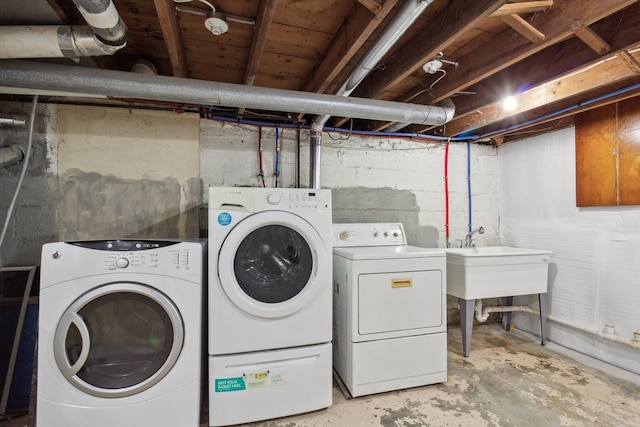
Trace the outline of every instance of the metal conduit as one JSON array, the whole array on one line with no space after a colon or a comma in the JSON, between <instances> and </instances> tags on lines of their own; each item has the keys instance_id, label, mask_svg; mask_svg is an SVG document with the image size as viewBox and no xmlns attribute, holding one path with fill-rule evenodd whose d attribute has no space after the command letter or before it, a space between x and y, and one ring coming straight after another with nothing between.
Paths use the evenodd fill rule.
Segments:
<instances>
[{"instance_id":1,"label":"metal conduit","mask_svg":"<svg viewBox=\"0 0 640 427\"><path fill-rule=\"evenodd\" d=\"M347 98L339 96L207 81L82 67L69 65L51 64L14 60L0 60L0 86L47 91L56 91L68 93L81 93L119 98L130 98L242 108L249 108L271 110L286 112L297 111L309 114L335 114L372 120L403 121L420 124L435 125L444 125L450 117L451 110L440 107L358 98Z\"/></svg>"},{"instance_id":2,"label":"metal conduit","mask_svg":"<svg viewBox=\"0 0 640 427\"><path fill-rule=\"evenodd\" d=\"M398 12L387 26L381 36L375 41L367 54L354 68L345 82L334 94L339 96L348 97L365 78L377 65L382 58L413 23L434 0L405 0ZM311 125L310 142L310 188L320 188L320 160L322 132L324 126L331 116L355 117L356 116L341 114L335 111L330 114L318 116L314 118ZM453 109L447 122L453 117Z\"/></svg>"}]
</instances>

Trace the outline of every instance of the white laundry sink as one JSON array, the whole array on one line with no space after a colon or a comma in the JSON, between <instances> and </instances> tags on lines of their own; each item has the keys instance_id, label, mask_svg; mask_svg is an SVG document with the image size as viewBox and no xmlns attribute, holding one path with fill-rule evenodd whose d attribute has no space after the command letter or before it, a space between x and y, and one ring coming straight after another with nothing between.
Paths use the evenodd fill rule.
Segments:
<instances>
[{"instance_id":1,"label":"white laundry sink","mask_svg":"<svg viewBox=\"0 0 640 427\"><path fill-rule=\"evenodd\" d=\"M546 293L547 289L548 261L552 252L548 250L527 249L504 246L491 247L459 248L446 249L447 267L447 293L456 297L468 300L497 297Z\"/></svg>"}]
</instances>

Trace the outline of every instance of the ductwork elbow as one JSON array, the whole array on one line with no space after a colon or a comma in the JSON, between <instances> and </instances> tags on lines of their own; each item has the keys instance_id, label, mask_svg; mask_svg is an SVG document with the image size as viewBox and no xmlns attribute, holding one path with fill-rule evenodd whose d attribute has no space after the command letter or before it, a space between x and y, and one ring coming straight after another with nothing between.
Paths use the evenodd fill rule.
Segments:
<instances>
[{"instance_id":1,"label":"ductwork elbow","mask_svg":"<svg viewBox=\"0 0 640 427\"><path fill-rule=\"evenodd\" d=\"M128 34L127 29L111 0L73 0L79 10L87 22L89 26L24 26L0 27L0 58L8 59L27 58L57 58L66 57L76 60L81 57L112 55L126 46Z\"/></svg>"},{"instance_id":2,"label":"ductwork elbow","mask_svg":"<svg viewBox=\"0 0 640 427\"><path fill-rule=\"evenodd\" d=\"M447 98L438 103L438 106L442 108L445 116L445 123L447 123L453 119L455 115L455 105L452 100L451 98Z\"/></svg>"}]
</instances>

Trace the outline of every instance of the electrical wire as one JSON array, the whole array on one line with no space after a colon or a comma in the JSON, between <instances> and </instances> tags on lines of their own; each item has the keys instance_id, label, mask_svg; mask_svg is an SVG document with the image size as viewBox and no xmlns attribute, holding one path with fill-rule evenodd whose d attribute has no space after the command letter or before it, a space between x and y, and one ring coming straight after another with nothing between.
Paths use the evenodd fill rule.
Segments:
<instances>
[{"instance_id":1,"label":"electrical wire","mask_svg":"<svg viewBox=\"0 0 640 427\"><path fill-rule=\"evenodd\" d=\"M471 233L473 229L472 226L472 202L471 179L471 149L470 142L467 142L467 177L468 199L468 215L469 219L468 228L468 232Z\"/></svg>"},{"instance_id":2,"label":"electrical wire","mask_svg":"<svg viewBox=\"0 0 640 427\"><path fill-rule=\"evenodd\" d=\"M448 174L448 170L449 148L450 143L451 142L447 141L445 146L444 169L444 174L445 196L445 229L446 247L449 248L450 246L449 235L450 237L449 224L449 195Z\"/></svg>"},{"instance_id":3,"label":"electrical wire","mask_svg":"<svg viewBox=\"0 0 640 427\"><path fill-rule=\"evenodd\" d=\"M257 129L259 129L258 136L258 140L259 162L259 171L258 176L260 177L262 184L263 188L267 186L266 185L264 177L265 176L263 168L263 153L262 132L262 128L261 126Z\"/></svg>"},{"instance_id":4,"label":"electrical wire","mask_svg":"<svg viewBox=\"0 0 640 427\"><path fill-rule=\"evenodd\" d=\"M280 164L279 166L280 160L280 152L279 133L279 129L277 126L275 129L275 169L274 173L275 179L275 187L278 188L279 184L280 168L279 170Z\"/></svg>"},{"instance_id":5,"label":"electrical wire","mask_svg":"<svg viewBox=\"0 0 640 427\"><path fill-rule=\"evenodd\" d=\"M32 101L32 107L31 112L27 147L21 172L12 197L11 201L7 210L5 221L0 236L0 249L2 248L2 245L7 232L12 213L15 207L16 200L20 191L27 169L31 152L33 136L33 132L36 112L36 108L38 103L38 95L35 95ZM2 250L0 250L0 267L3 263L1 257Z\"/></svg>"}]
</instances>

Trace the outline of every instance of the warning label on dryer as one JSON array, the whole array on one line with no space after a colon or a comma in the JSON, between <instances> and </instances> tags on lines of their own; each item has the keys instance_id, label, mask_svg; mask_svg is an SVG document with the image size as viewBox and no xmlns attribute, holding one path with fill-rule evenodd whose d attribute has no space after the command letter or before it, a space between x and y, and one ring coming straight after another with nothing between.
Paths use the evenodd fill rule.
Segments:
<instances>
[{"instance_id":1,"label":"warning label on dryer","mask_svg":"<svg viewBox=\"0 0 640 427\"><path fill-rule=\"evenodd\" d=\"M246 373L241 377L215 379L215 392L227 392L275 386L283 385L287 383L287 377L286 372L282 372L260 371L262 372Z\"/></svg>"}]
</instances>

